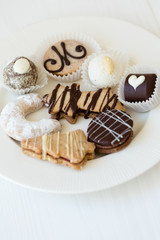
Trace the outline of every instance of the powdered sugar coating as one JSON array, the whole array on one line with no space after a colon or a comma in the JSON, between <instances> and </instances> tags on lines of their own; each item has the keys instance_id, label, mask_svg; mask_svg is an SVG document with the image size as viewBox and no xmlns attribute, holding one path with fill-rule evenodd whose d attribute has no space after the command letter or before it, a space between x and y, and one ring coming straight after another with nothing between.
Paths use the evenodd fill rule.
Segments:
<instances>
[{"instance_id":1,"label":"powdered sugar coating","mask_svg":"<svg viewBox=\"0 0 160 240\"><path fill-rule=\"evenodd\" d=\"M18 97L15 102L11 102L6 105L3 109L0 116L0 124L8 135L16 140L20 141L24 139L32 138L38 136L39 136L53 132L59 131L61 128L60 124L57 120L49 119L44 119L37 121L29 121L25 119L25 116L39 109L43 106L43 104L39 95L31 93L23 96Z\"/></svg>"}]
</instances>

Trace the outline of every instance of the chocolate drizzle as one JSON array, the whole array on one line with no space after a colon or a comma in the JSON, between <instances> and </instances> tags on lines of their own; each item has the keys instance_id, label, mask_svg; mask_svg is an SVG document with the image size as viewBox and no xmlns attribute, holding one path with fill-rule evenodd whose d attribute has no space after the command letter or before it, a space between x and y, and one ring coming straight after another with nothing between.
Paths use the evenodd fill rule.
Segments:
<instances>
[{"instance_id":1,"label":"chocolate drizzle","mask_svg":"<svg viewBox=\"0 0 160 240\"><path fill-rule=\"evenodd\" d=\"M60 84L57 84L56 88L52 91L52 95L50 100L49 103L49 108L48 112L51 113L53 107L55 106L57 93L60 86Z\"/></svg>"},{"instance_id":2,"label":"chocolate drizzle","mask_svg":"<svg viewBox=\"0 0 160 240\"><path fill-rule=\"evenodd\" d=\"M68 103L67 106L66 104L67 108L65 108L65 113L66 115L70 107L72 110L73 114L72 118L73 117L74 119L77 112L78 106L77 108L77 103L81 95L81 92L79 88L79 84L77 87L77 84L72 84L70 90L69 88L70 94L70 98Z\"/></svg>"},{"instance_id":3,"label":"chocolate drizzle","mask_svg":"<svg viewBox=\"0 0 160 240\"><path fill-rule=\"evenodd\" d=\"M86 96L85 101L84 100L83 106L85 106L87 102L89 97L90 97L90 92L88 92Z\"/></svg>"},{"instance_id":4,"label":"chocolate drizzle","mask_svg":"<svg viewBox=\"0 0 160 240\"><path fill-rule=\"evenodd\" d=\"M56 114L56 119L60 119L60 113L64 113L64 114L73 117L71 118L75 118L77 113L83 113L85 118L88 118L91 113L93 113L97 114L101 112L103 112L107 109L113 109L117 106L118 99L117 95L112 93L111 88L105 89L98 89L97 91L91 92L81 92L80 90L80 86L77 84L73 83L70 87L68 86L64 87L59 84L53 89L49 102L47 100L48 96L46 95L44 96L43 101L48 103L49 105L49 113L54 114L52 113ZM68 114L69 111L69 115Z\"/></svg>"},{"instance_id":5,"label":"chocolate drizzle","mask_svg":"<svg viewBox=\"0 0 160 240\"><path fill-rule=\"evenodd\" d=\"M70 108L71 108L73 114L72 116L74 119L77 112L77 103L81 95L81 91L79 89L79 85L78 85L74 83L70 86L72 87L66 86L61 94L60 94L57 99L57 93L60 86L60 84L58 84L52 92L52 94L49 103L49 111L47 112L51 113L53 109L59 100L60 99L59 111L58 112L56 115L56 119L59 119L60 117L60 112L64 112L67 116L67 114ZM66 97L68 91L70 94L69 100L64 107L64 104Z\"/></svg>"},{"instance_id":6,"label":"chocolate drizzle","mask_svg":"<svg viewBox=\"0 0 160 240\"><path fill-rule=\"evenodd\" d=\"M104 98L100 107L99 112L101 112L101 109L106 98L107 96L107 102L105 106L103 107L102 112L106 110L107 109L112 110L110 109L114 109L116 105L118 100L118 96L115 94L114 94L110 97L109 98L110 94L111 88L108 88L108 90L105 96L104 97ZM113 103L110 107L109 105L113 100Z\"/></svg>"},{"instance_id":7,"label":"chocolate drizzle","mask_svg":"<svg viewBox=\"0 0 160 240\"><path fill-rule=\"evenodd\" d=\"M61 54L55 46L52 46L51 48L58 56L61 62L61 65L59 69L53 70L49 70L47 67L47 63L49 63L53 65L54 65L58 62L56 60L51 58L47 59L44 63L44 68L49 72L53 74L57 73L63 70L64 66L67 65L67 66L70 65L70 62L68 58L66 57L68 56L74 59L80 59L85 57L87 53L87 50L81 45L77 45L75 49L75 52L79 52L78 53L82 52L82 55L80 56L76 56L70 55L72 54L68 52L66 48L65 42L61 42L60 44L62 48L63 52L63 54Z\"/></svg>"},{"instance_id":8,"label":"chocolate drizzle","mask_svg":"<svg viewBox=\"0 0 160 240\"><path fill-rule=\"evenodd\" d=\"M87 118L88 118L89 114L90 114L90 110L93 110L94 109L98 99L99 99L99 97L102 91L102 89L100 89L96 91L93 95L90 103L87 108L87 112L86 110L84 117Z\"/></svg>"}]
</instances>

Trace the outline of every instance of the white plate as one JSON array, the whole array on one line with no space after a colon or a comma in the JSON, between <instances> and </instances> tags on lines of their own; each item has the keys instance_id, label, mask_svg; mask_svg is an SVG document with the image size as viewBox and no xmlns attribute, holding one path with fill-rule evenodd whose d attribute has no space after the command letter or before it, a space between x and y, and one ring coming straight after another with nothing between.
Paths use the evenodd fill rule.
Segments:
<instances>
[{"instance_id":1,"label":"white plate","mask_svg":"<svg viewBox=\"0 0 160 240\"><path fill-rule=\"evenodd\" d=\"M134 129L135 134L133 140L129 146L122 151L90 161L87 164L81 171L75 171L66 167L52 164L48 162L42 161L28 157L23 154L19 145L5 135L4 131L0 128L0 137L1 141L0 150L0 175L21 185L39 190L57 193L81 193L95 191L112 187L129 180L144 172L160 161L160 132L159 128L160 116L160 106L148 113L138 114L130 112L135 122ZM153 66L160 67L160 40L152 34L138 27L122 21L111 19L95 17L71 17L73 18L56 19L30 26L12 35L11 37L0 42L0 64L13 57L22 55L26 56L33 55L42 40L51 34L64 31L80 31L89 34L97 40L103 48L108 47L112 47L126 51L131 57L133 63L139 63L148 64ZM89 120L85 120L81 117L75 125L68 125L65 120L61 120L64 128L72 129L81 128L86 131ZM5 104L16 97L1 87L0 92L1 99L0 104L0 111ZM47 114L46 108L29 116L28 119L38 119ZM51 91L53 83L51 80L46 88L39 91L41 95Z\"/></svg>"}]
</instances>

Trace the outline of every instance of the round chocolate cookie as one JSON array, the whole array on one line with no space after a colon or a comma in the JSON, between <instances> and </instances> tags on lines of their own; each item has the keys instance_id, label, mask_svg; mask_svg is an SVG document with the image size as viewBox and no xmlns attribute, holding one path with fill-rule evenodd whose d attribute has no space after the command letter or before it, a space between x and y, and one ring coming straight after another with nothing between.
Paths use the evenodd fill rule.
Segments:
<instances>
[{"instance_id":1,"label":"round chocolate cookie","mask_svg":"<svg viewBox=\"0 0 160 240\"><path fill-rule=\"evenodd\" d=\"M57 75L63 76L76 71L80 68L87 56L87 51L85 47L79 42L74 40L65 40L56 43L49 48L46 52L43 59L44 63L44 68L50 73Z\"/></svg>"},{"instance_id":2,"label":"round chocolate cookie","mask_svg":"<svg viewBox=\"0 0 160 240\"><path fill-rule=\"evenodd\" d=\"M133 126L133 121L130 116L130 115L123 111L114 109L112 110L105 110L105 112L100 113L97 117L93 118L91 122L90 122L87 130L88 136L88 140L96 144L96 151L98 152L107 154L108 153L112 153L118 151L128 145L132 138L133 134L132 128Z\"/></svg>"},{"instance_id":3,"label":"round chocolate cookie","mask_svg":"<svg viewBox=\"0 0 160 240\"><path fill-rule=\"evenodd\" d=\"M14 89L24 89L33 86L35 86L38 78L38 73L37 68L33 62L27 58L25 57L17 57L12 61L4 68L3 73L4 83L10 87Z\"/></svg>"}]
</instances>

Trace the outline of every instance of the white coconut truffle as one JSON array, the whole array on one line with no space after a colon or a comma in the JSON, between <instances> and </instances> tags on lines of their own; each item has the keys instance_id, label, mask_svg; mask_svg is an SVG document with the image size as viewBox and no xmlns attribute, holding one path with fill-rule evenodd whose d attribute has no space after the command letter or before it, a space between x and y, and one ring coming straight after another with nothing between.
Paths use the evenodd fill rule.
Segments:
<instances>
[{"instance_id":1,"label":"white coconut truffle","mask_svg":"<svg viewBox=\"0 0 160 240\"><path fill-rule=\"evenodd\" d=\"M99 56L95 56L89 63L88 68L88 72L89 78L92 83L93 84L98 87L111 87L116 85L117 83L117 81L115 81L115 77L114 74L115 68L113 59L109 56L103 55L97 55Z\"/></svg>"}]
</instances>

